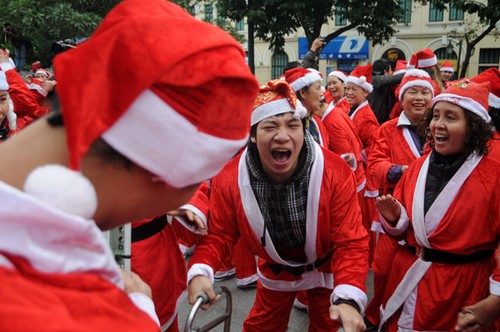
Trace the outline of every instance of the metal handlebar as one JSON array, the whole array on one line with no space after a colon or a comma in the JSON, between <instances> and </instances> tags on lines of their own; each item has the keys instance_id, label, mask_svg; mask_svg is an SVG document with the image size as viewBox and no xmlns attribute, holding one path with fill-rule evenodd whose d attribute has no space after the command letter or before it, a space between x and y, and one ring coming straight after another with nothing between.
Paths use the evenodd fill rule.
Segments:
<instances>
[{"instance_id":1,"label":"metal handlebar","mask_svg":"<svg viewBox=\"0 0 500 332\"><path fill-rule=\"evenodd\" d=\"M226 308L225 312L222 316L218 317L206 324L200 327L193 328L192 325L196 316L197 312L201 305L209 303L209 299L206 293L201 294L197 299L192 308L187 318L185 326L184 332L204 332L208 331L217 326L223 322L225 322L224 327L224 332L229 332L230 330L232 307L232 298L231 294L229 290L226 286L219 286L214 288L216 295L224 293L226 294Z\"/></svg>"}]
</instances>

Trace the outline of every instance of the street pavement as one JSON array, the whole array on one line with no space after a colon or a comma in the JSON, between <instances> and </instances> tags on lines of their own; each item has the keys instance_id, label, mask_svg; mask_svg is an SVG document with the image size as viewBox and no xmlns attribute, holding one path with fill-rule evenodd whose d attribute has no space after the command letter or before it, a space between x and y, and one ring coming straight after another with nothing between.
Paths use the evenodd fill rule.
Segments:
<instances>
[{"instance_id":1,"label":"street pavement","mask_svg":"<svg viewBox=\"0 0 500 332\"><path fill-rule=\"evenodd\" d=\"M237 332L242 331L243 323L253 305L256 291L255 288L249 289L241 289L237 288L235 278L223 281L216 281L214 286L225 286L230 290L232 297L232 302L231 332ZM214 319L223 315L226 309L226 299L224 294L221 299L206 311L199 309L196 314L192 327L201 327ZM306 311L293 308L291 314L287 332L302 332L308 330L309 319ZM180 304L179 313L179 330L184 331L185 324L191 310L192 306L188 304L187 299ZM367 293L369 301L373 295L373 275L371 269L367 281ZM222 324L209 331L220 332L224 331L224 325Z\"/></svg>"}]
</instances>

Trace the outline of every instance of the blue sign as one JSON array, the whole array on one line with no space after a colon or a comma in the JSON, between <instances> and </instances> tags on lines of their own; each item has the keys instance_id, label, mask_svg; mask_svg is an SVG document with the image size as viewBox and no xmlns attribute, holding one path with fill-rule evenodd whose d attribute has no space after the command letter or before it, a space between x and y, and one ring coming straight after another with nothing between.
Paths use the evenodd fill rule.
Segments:
<instances>
[{"instance_id":1,"label":"blue sign","mask_svg":"<svg viewBox=\"0 0 500 332\"><path fill-rule=\"evenodd\" d=\"M337 36L327 44L320 55L320 59L329 59L336 60L340 59L344 60L365 59L369 58L369 47L368 40L363 36ZM309 48L308 42L306 37L299 37L298 41L299 49L299 58L303 59Z\"/></svg>"}]
</instances>

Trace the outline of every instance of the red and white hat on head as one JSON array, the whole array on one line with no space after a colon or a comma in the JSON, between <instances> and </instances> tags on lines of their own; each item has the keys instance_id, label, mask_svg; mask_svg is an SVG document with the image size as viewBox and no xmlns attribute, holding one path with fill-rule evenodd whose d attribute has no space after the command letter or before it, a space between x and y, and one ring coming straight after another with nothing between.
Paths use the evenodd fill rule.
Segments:
<instances>
[{"instance_id":1,"label":"red and white hat on head","mask_svg":"<svg viewBox=\"0 0 500 332\"><path fill-rule=\"evenodd\" d=\"M443 62L440 67L440 71L451 72L449 73L454 73L454 68L453 64L449 61L447 61L447 60Z\"/></svg>"},{"instance_id":2,"label":"red and white hat on head","mask_svg":"<svg viewBox=\"0 0 500 332\"><path fill-rule=\"evenodd\" d=\"M476 76L470 79L473 82L477 83L490 82L490 91L488 101L490 107L500 108L500 73L499 69L492 67L482 72Z\"/></svg>"},{"instance_id":3,"label":"red and white hat on head","mask_svg":"<svg viewBox=\"0 0 500 332\"><path fill-rule=\"evenodd\" d=\"M42 68L38 68L35 72L35 76L38 75L43 75L47 77L48 78L49 78L53 75L50 72Z\"/></svg>"},{"instance_id":4,"label":"red and white hat on head","mask_svg":"<svg viewBox=\"0 0 500 332\"><path fill-rule=\"evenodd\" d=\"M5 72L1 70L0 71L0 90L8 91L9 89L9 85L7 81Z\"/></svg>"},{"instance_id":5,"label":"red and white hat on head","mask_svg":"<svg viewBox=\"0 0 500 332\"><path fill-rule=\"evenodd\" d=\"M409 67L420 69L433 67L433 66L437 65L437 58L433 51L429 48L425 48L417 52L411 57Z\"/></svg>"},{"instance_id":6,"label":"red and white hat on head","mask_svg":"<svg viewBox=\"0 0 500 332\"><path fill-rule=\"evenodd\" d=\"M362 76L366 77L367 82L370 83L371 83L372 79L372 70L373 66L372 64L369 64L365 65L358 65L350 74L350 76L360 77Z\"/></svg>"},{"instance_id":7,"label":"red and white hat on head","mask_svg":"<svg viewBox=\"0 0 500 332\"><path fill-rule=\"evenodd\" d=\"M342 71L337 70L333 70L335 71L330 72L328 76L334 76L341 80L343 83L347 77L347 74Z\"/></svg>"},{"instance_id":8,"label":"red and white hat on head","mask_svg":"<svg viewBox=\"0 0 500 332\"><path fill-rule=\"evenodd\" d=\"M108 14L92 36L76 48L57 55L54 64L58 82L58 93L67 134L70 169L79 170L82 159L93 142L100 137L116 150L136 164L154 174L173 187L179 188L196 184L217 174L226 162L236 154L247 142L251 112L259 86L246 63L244 50L233 37L211 24L197 20L176 4L161 0L129 0L119 4ZM138 31L149 31L140 38L136 38ZM129 71L122 68L140 68L138 71ZM96 58L97 53L107 56ZM89 77L88 72L95 73Z\"/></svg>"},{"instance_id":9,"label":"red and white hat on head","mask_svg":"<svg viewBox=\"0 0 500 332\"><path fill-rule=\"evenodd\" d=\"M393 71L393 75L396 75L405 73L408 69L407 65L408 63L407 61L403 60L397 60L394 72Z\"/></svg>"},{"instance_id":10,"label":"red and white hat on head","mask_svg":"<svg viewBox=\"0 0 500 332\"><path fill-rule=\"evenodd\" d=\"M433 99L433 106L442 101L449 102L459 106L468 111L477 115L487 122L491 121L488 111L489 107L488 100L490 90L490 86L489 82L481 83L475 83L467 79L455 81L442 93L437 96Z\"/></svg>"},{"instance_id":11,"label":"red and white hat on head","mask_svg":"<svg viewBox=\"0 0 500 332\"><path fill-rule=\"evenodd\" d=\"M300 119L306 115L307 111L300 103L297 99L295 91L292 88L288 83L281 80L272 80L265 85L261 86L259 93L255 101L251 119L251 126L255 125L266 118L276 115L288 112L294 113L294 117Z\"/></svg>"},{"instance_id":12,"label":"red and white hat on head","mask_svg":"<svg viewBox=\"0 0 500 332\"><path fill-rule=\"evenodd\" d=\"M344 84L346 85L350 83L354 84L361 87L361 88L369 93L373 92L373 86L369 82L364 74L368 74L369 71L371 74L371 65L366 65L368 66L359 66L353 70L349 76L344 80ZM361 76L356 76L359 75Z\"/></svg>"},{"instance_id":13,"label":"red and white hat on head","mask_svg":"<svg viewBox=\"0 0 500 332\"><path fill-rule=\"evenodd\" d=\"M298 91L307 86L319 81L320 82L322 81L322 77L318 71L312 71L302 67L298 67L289 70L285 72L285 79L295 91Z\"/></svg>"},{"instance_id":14,"label":"red and white hat on head","mask_svg":"<svg viewBox=\"0 0 500 332\"><path fill-rule=\"evenodd\" d=\"M409 88L417 86L428 88L431 92L434 98L434 90L432 80L429 74L423 70L419 69L409 69L405 74L400 84L396 90L396 94L401 102L405 91Z\"/></svg>"}]
</instances>

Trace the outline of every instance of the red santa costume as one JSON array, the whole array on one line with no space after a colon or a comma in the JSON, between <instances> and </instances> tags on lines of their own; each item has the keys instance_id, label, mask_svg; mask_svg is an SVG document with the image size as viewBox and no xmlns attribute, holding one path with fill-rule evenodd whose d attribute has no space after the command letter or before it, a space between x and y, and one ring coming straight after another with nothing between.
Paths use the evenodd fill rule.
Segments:
<instances>
[{"instance_id":1,"label":"red santa costume","mask_svg":"<svg viewBox=\"0 0 500 332\"><path fill-rule=\"evenodd\" d=\"M4 141L11 136L17 132L17 116L14 110L14 105L12 101L8 92L10 87L5 74L3 71L0 71L0 91L6 92L6 99L1 104L2 109L0 111L0 143Z\"/></svg>"},{"instance_id":2,"label":"red santa costume","mask_svg":"<svg viewBox=\"0 0 500 332\"><path fill-rule=\"evenodd\" d=\"M391 168L410 164L416 159L421 157L423 148L410 131L411 122L403 111L399 117L388 121L381 125L374 135L372 147L368 159L368 173L380 183L379 191L381 195L392 194L396 184L402 174L400 169L390 176L392 183L388 179ZM396 251L400 249L396 241L388 237L384 232L376 215L372 225L372 231L380 232L374 255L374 261L372 265L374 276L374 295L367 308L365 315L372 324L378 326L380 319L379 311L388 277L392 269L392 261ZM433 91L433 86L429 75L422 70L412 69L405 74L397 90L398 100L402 101L405 91L409 88L415 86L421 86Z\"/></svg>"},{"instance_id":3,"label":"red santa costume","mask_svg":"<svg viewBox=\"0 0 500 332\"><path fill-rule=\"evenodd\" d=\"M443 169L439 178L443 178L445 172L441 165L444 159L434 149L430 154L414 161L396 186L394 196L400 202L401 214L395 225L382 220L386 233L397 238L404 238L408 249L398 251L393 261L393 268L389 277L384 304L381 308L381 327L388 321L387 330L442 331L453 331L458 314L463 307L477 302L486 297L489 293L500 296L500 276L498 269L494 272L495 260L492 254L498 245L500 230L500 217L497 203L500 196L500 180L499 163L489 157L473 154L456 158L454 164L448 164L456 170L448 172L449 181L436 194L435 200L428 202L430 188L436 188L429 181L433 169ZM487 92L474 91L469 83L450 87L445 92L434 99L434 104L443 100L460 106L466 111L470 111L488 122L487 105Z\"/></svg>"},{"instance_id":4,"label":"red santa costume","mask_svg":"<svg viewBox=\"0 0 500 332\"><path fill-rule=\"evenodd\" d=\"M202 239L189 263L188 279L201 274L213 280L213 271L217 270L221 263L220 257L225 257L240 238L244 240L252 252L259 257L258 273L259 279L255 303L244 325L245 330L286 331L291 308L297 291L308 290L311 328L320 331L329 331L336 325L329 317L328 309L331 302L351 301L362 310L366 302L364 290L367 271L367 234L361 224L361 217L358 205L352 203L356 196L354 174L344 161L336 155L314 143L309 135L305 135L305 143L314 159L311 164L305 215L305 244L303 248L283 249L282 244L273 241L266 220L251 185L250 170L247 165L248 148L228 163L212 182L210 213L210 233ZM273 91L280 91L274 85L276 81L272 81L262 89L252 117L252 125L268 117L285 112L297 112L293 91L273 95Z\"/></svg>"},{"instance_id":5,"label":"red santa costume","mask_svg":"<svg viewBox=\"0 0 500 332\"><path fill-rule=\"evenodd\" d=\"M89 327L96 331L156 331L160 329L152 300L143 293L125 294L123 276L115 261L108 243L93 219L100 203L98 194L107 184L94 179L96 186L80 172L82 161L96 140L102 139L135 167L143 169L140 175L150 173L152 182L165 182L175 193L176 188L187 188L214 176L230 158L240 151L248 138L248 124L252 105L258 90L258 84L245 62L243 49L230 35L212 25L197 20L175 4L159 0L131 0L120 3L109 13L91 37L77 48L58 54L54 63L58 81L58 92L64 123L67 148L59 147L55 158L49 152L46 157L28 161L35 164L23 184L17 185L7 176L0 184L0 287L1 302L9 304L0 306L0 331L48 330L88 331ZM34 130L57 132L47 140L63 137L63 131L49 128L45 123L2 144L2 154ZM152 254L149 246L136 253L139 257ZM137 38L137 31L148 31L147 38ZM47 163L47 159L55 163L67 159L68 166ZM142 67L139 72L122 70L128 67ZM88 76L88 71L113 74ZM186 68L201 74L186 76ZM145 207L149 212L160 208ZM176 264L185 264L171 257ZM242 93L235 96L233 88ZM173 30L165 21L177 27ZM127 206L129 210L143 208Z\"/></svg>"}]
</instances>

